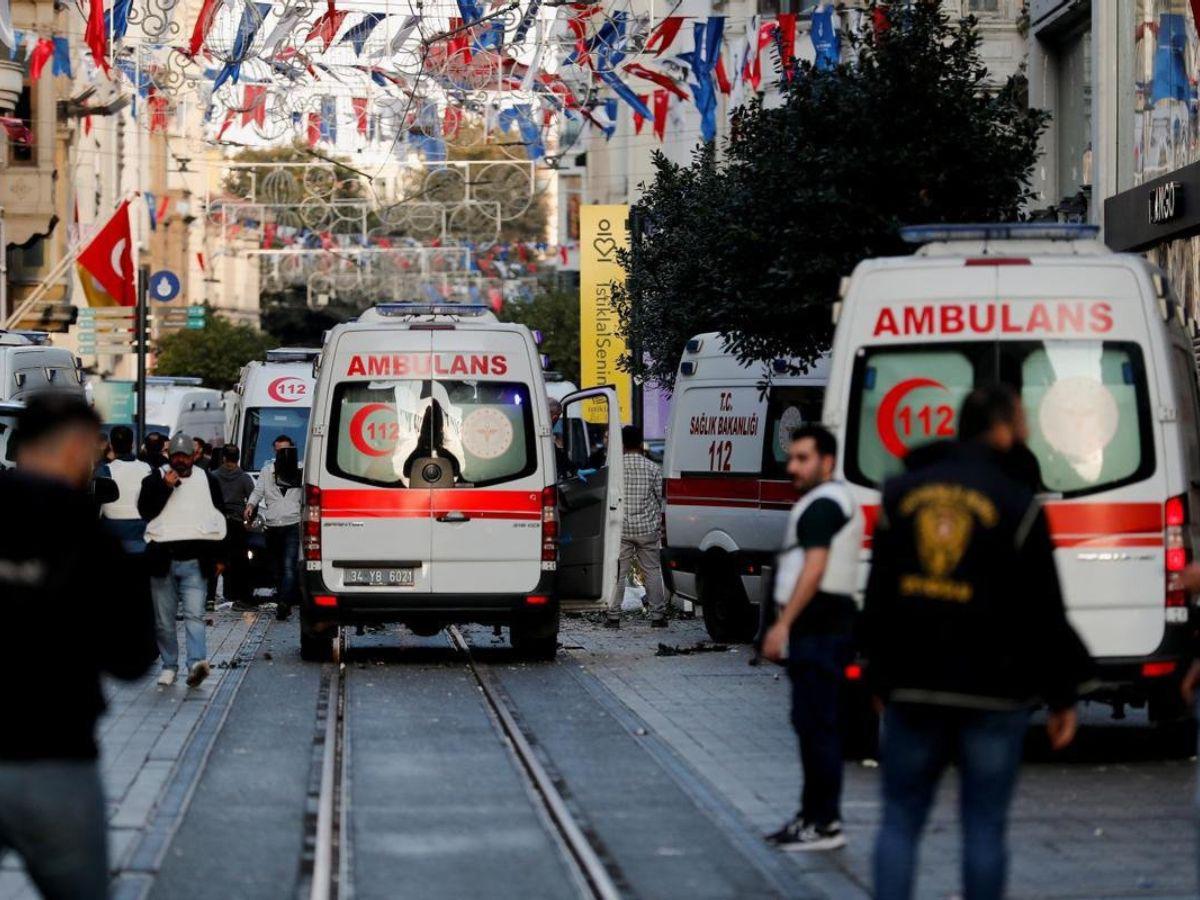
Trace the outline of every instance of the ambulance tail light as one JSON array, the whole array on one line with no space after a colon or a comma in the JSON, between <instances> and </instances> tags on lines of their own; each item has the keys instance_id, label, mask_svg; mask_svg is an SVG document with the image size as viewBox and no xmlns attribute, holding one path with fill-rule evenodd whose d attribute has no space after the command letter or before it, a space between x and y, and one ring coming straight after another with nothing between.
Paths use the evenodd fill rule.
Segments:
<instances>
[{"instance_id":1,"label":"ambulance tail light","mask_svg":"<svg viewBox=\"0 0 1200 900\"><path fill-rule=\"evenodd\" d=\"M553 486L547 486L542 492L542 570L551 572L557 568L557 560L559 541L559 529L557 488Z\"/></svg>"},{"instance_id":2,"label":"ambulance tail light","mask_svg":"<svg viewBox=\"0 0 1200 900\"><path fill-rule=\"evenodd\" d=\"M305 503L303 515L303 525L302 542L304 558L308 561L320 561L322 557L321 534L321 488L310 484L305 487Z\"/></svg>"},{"instance_id":3,"label":"ambulance tail light","mask_svg":"<svg viewBox=\"0 0 1200 900\"><path fill-rule=\"evenodd\" d=\"M1186 621L1187 594L1179 585L1179 574L1189 563L1189 551L1185 535L1188 522L1188 510L1185 496L1178 496L1167 499L1164 509L1164 534L1166 585L1165 605L1167 610L1168 621Z\"/></svg>"}]
</instances>

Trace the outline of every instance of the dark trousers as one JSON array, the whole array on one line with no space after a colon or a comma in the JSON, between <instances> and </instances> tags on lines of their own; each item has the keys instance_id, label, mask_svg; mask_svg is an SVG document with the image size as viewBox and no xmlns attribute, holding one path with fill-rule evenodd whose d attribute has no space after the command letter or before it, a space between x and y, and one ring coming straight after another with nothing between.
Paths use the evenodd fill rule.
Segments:
<instances>
[{"instance_id":1,"label":"dark trousers","mask_svg":"<svg viewBox=\"0 0 1200 900\"><path fill-rule=\"evenodd\" d=\"M224 579L224 594L226 600L245 604L250 600L249 565L247 557L247 533L242 521L235 519L227 519L227 532L221 547L221 559L225 566Z\"/></svg>"},{"instance_id":2,"label":"dark trousers","mask_svg":"<svg viewBox=\"0 0 1200 900\"><path fill-rule=\"evenodd\" d=\"M852 647L849 635L797 635L795 627L789 641L788 672L792 687L791 721L798 739L803 778L800 816L806 822L820 827L840 820L843 760L840 691L844 668L850 660Z\"/></svg>"},{"instance_id":3,"label":"dark trousers","mask_svg":"<svg viewBox=\"0 0 1200 900\"><path fill-rule=\"evenodd\" d=\"M908 900L914 895L915 863L920 838L942 773L952 762L960 771L960 816L963 835L963 883L965 900L998 900L1004 896L1007 867L1006 837L1008 812L1016 784L1030 711L989 711L911 704L890 704L884 713L882 747L883 820L875 847L875 896L881 900Z\"/></svg>"},{"instance_id":4,"label":"dark trousers","mask_svg":"<svg viewBox=\"0 0 1200 900\"><path fill-rule=\"evenodd\" d=\"M300 535L300 525L270 527L266 529L266 542L268 554L271 561L277 589L276 599L279 604L290 607L298 604L298 574Z\"/></svg>"}]
</instances>

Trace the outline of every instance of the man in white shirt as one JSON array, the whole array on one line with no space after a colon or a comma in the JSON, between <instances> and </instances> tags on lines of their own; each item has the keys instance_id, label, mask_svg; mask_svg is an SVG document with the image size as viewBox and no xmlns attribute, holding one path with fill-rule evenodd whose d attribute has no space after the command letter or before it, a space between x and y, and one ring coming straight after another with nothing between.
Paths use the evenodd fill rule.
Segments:
<instances>
[{"instance_id":1,"label":"man in white shirt","mask_svg":"<svg viewBox=\"0 0 1200 900\"><path fill-rule=\"evenodd\" d=\"M264 464L245 511L246 519L251 521L261 505L266 531L267 550L275 575L277 607L276 618L281 621L287 619L291 609L298 601L298 570L300 539L300 521L303 490L300 486L279 485L276 475L276 459ZM276 454L285 448L294 448L295 444L289 436L281 435L272 443Z\"/></svg>"}]
</instances>

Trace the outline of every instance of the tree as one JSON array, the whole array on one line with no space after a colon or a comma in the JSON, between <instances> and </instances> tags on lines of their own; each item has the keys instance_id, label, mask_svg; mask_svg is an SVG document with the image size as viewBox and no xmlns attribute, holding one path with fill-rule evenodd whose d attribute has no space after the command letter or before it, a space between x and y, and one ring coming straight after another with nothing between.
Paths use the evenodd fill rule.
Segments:
<instances>
[{"instance_id":1,"label":"tree","mask_svg":"<svg viewBox=\"0 0 1200 900\"><path fill-rule=\"evenodd\" d=\"M722 159L711 145L699 149L691 165L676 165L657 155L654 178L637 208L643 237L621 256L629 274L625 288L616 290L617 307L631 337L639 340L649 362L626 360L626 366L670 388L686 338L702 331L717 331L743 363L791 356L808 363L827 350L833 333L830 312L840 281L862 258L909 253L897 230L905 224L1016 220L1031 194L1029 184L1047 114L1026 107L1019 77L989 90L975 19L952 21L935 0L917 0L909 5L878 5L885 25L857 42L857 62L826 71L794 61L790 80L784 78L782 105L767 109L759 99L736 112Z\"/></svg>"},{"instance_id":2,"label":"tree","mask_svg":"<svg viewBox=\"0 0 1200 900\"><path fill-rule=\"evenodd\" d=\"M538 292L531 301L524 303L508 303L503 308L499 318L505 321L519 322L532 329L540 330L544 336L540 351L549 356L552 369L578 385L580 378L580 307L578 293L553 290L544 290Z\"/></svg>"},{"instance_id":3,"label":"tree","mask_svg":"<svg viewBox=\"0 0 1200 900\"><path fill-rule=\"evenodd\" d=\"M164 335L159 339L155 373L161 375L201 377L205 386L225 390L230 388L238 381L241 368L249 361L263 358L267 350L277 344L274 338L249 326L235 324L222 317L209 314L204 329L185 329Z\"/></svg>"}]
</instances>

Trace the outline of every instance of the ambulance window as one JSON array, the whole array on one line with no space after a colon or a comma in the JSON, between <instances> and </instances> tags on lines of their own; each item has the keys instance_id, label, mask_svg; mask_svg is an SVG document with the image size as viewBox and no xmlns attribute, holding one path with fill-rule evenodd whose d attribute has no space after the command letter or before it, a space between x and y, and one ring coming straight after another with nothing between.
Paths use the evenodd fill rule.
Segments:
<instances>
[{"instance_id":1,"label":"ambulance window","mask_svg":"<svg viewBox=\"0 0 1200 900\"><path fill-rule=\"evenodd\" d=\"M428 404L422 401L428 397L427 381L401 381L347 382L337 386L334 393L330 449L327 465L332 473L354 480L388 486L405 487L408 483L405 463L421 443L423 423Z\"/></svg>"},{"instance_id":2,"label":"ambulance window","mask_svg":"<svg viewBox=\"0 0 1200 900\"><path fill-rule=\"evenodd\" d=\"M784 478L791 434L793 430L805 424L821 422L823 400L825 391L823 386L810 386L776 387L771 389L768 401L766 431L763 452L763 476Z\"/></svg>"},{"instance_id":3,"label":"ambulance window","mask_svg":"<svg viewBox=\"0 0 1200 900\"><path fill-rule=\"evenodd\" d=\"M536 454L530 395L526 385L512 382L476 381L438 381L433 384L434 398L445 412L439 449L450 454L461 463L458 482L480 486L511 480L532 474L536 468Z\"/></svg>"},{"instance_id":4,"label":"ambulance window","mask_svg":"<svg viewBox=\"0 0 1200 900\"><path fill-rule=\"evenodd\" d=\"M1020 392L1028 420L1030 449L1038 459L1043 483L1048 490L1070 495L1090 492L1143 477L1154 464L1141 353L1137 346L1089 341L1048 341L1040 343L1001 344L1001 373L1005 380L1012 378L1011 369L1018 364Z\"/></svg>"},{"instance_id":5,"label":"ambulance window","mask_svg":"<svg viewBox=\"0 0 1200 900\"><path fill-rule=\"evenodd\" d=\"M863 351L856 367L845 454L845 469L852 481L873 486L902 471L902 458L915 446L954 437L957 432L957 413L962 401L980 379L977 375L993 366L994 348L987 342L969 344L939 345L936 349L912 346Z\"/></svg>"}]
</instances>

